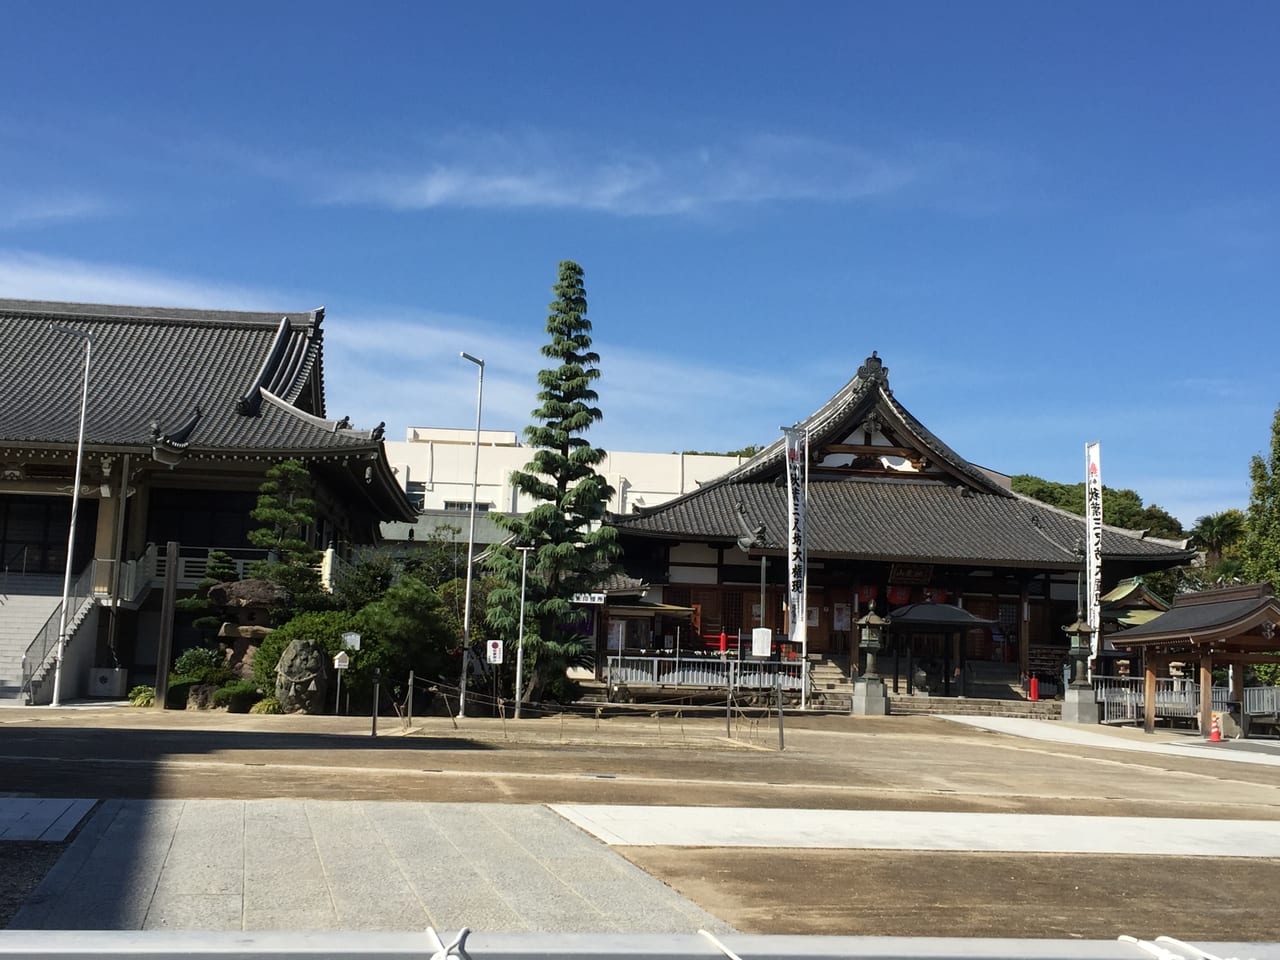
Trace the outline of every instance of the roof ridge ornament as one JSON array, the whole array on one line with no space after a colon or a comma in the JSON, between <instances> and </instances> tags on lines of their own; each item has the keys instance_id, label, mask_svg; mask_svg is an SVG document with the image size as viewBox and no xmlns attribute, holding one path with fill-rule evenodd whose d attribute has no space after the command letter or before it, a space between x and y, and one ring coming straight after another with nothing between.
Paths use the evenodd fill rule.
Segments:
<instances>
[{"instance_id":1,"label":"roof ridge ornament","mask_svg":"<svg viewBox=\"0 0 1280 960\"><path fill-rule=\"evenodd\" d=\"M889 386L888 381L889 370L878 356L878 352L873 350L871 356L867 358L863 365L858 368L857 375L859 379L878 383L887 390Z\"/></svg>"},{"instance_id":2,"label":"roof ridge ornament","mask_svg":"<svg viewBox=\"0 0 1280 960\"><path fill-rule=\"evenodd\" d=\"M158 462L172 469L185 459L190 443L190 438L203 416L202 407L197 404L192 415L174 431L167 433L160 431L158 418L150 421L150 433L149 438L152 448L152 457Z\"/></svg>"},{"instance_id":3,"label":"roof ridge ornament","mask_svg":"<svg viewBox=\"0 0 1280 960\"><path fill-rule=\"evenodd\" d=\"M290 318L286 315L281 320L278 326L271 346L252 384L237 401L237 409L240 414L247 416L258 416L262 400L261 391L271 380L280 366L284 357L291 332Z\"/></svg>"}]
</instances>

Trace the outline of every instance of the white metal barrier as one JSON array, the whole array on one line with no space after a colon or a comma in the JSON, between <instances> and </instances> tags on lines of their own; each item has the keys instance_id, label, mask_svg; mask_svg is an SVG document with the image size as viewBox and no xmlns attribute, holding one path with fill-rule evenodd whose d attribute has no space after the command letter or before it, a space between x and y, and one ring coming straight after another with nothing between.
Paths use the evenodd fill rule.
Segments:
<instances>
[{"instance_id":1,"label":"white metal barrier","mask_svg":"<svg viewBox=\"0 0 1280 960\"><path fill-rule=\"evenodd\" d=\"M1145 686L1143 677L1114 677L1094 676L1094 688L1103 723L1140 723L1144 720ZM1165 718L1197 718L1200 714L1200 685L1194 681L1175 678L1157 678L1155 688L1155 716ZM1245 687L1242 709L1246 716L1267 716L1280 712L1280 687ZM1232 705L1229 687L1213 686L1211 695L1213 711L1226 713Z\"/></svg>"},{"instance_id":2,"label":"white metal barrier","mask_svg":"<svg viewBox=\"0 0 1280 960\"><path fill-rule=\"evenodd\" d=\"M713 960L733 956L748 960L872 960L906 960L925 956L935 960L1143 960L1203 960L1207 957L1247 957L1256 960L1280 960L1280 944L1252 942L1209 942L1194 945L1163 936L1149 942L1128 937L1111 940L1071 940L972 938L921 938L778 935L608 934L472 933L461 947L450 948L458 938L441 937L429 929L426 933L365 931L254 932L188 931L46 931L0 930L0 956L44 960L92 960L145 957L155 960L312 960L463 960L552 960Z\"/></svg>"},{"instance_id":3,"label":"white metal barrier","mask_svg":"<svg viewBox=\"0 0 1280 960\"><path fill-rule=\"evenodd\" d=\"M641 686L717 688L731 686L736 689L774 689L780 671L782 690L800 690L807 674L807 665L804 660L788 661L742 660L709 656L687 657L609 656L606 680L612 685L622 684Z\"/></svg>"}]
</instances>

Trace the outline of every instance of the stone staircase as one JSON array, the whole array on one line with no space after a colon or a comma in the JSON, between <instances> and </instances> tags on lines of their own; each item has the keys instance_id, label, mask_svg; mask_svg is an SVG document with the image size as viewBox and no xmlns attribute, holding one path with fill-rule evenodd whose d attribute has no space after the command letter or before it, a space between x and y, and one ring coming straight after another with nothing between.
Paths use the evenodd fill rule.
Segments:
<instances>
[{"instance_id":1,"label":"stone staircase","mask_svg":"<svg viewBox=\"0 0 1280 960\"><path fill-rule=\"evenodd\" d=\"M17 700L19 696L22 674L22 658L31 642L60 604L63 582L62 577L55 575L9 575L5 578L0 596L0 700Z\"/></svg>"},{"instance_id":2,"label":"stone staircase","mask_svg":"<svg viewBox=\"0 0 1280 960\"><path fill-rule=\"evenodd\" d=\"M1032 701L1006 699L995 699L898 694L888 693L890 715L947 715L1003 717L1049 720L1061 719L1062 703L1050 700Z\"/></svg>"},{"instance_id":3,"label":"stone staircase","mask_svg":"<svg viewBox=\"0 0 1280 960\"><path fill-rule=\"evenodd\" d=\"M843 660L828 657L810 662L810 685L809 696L811 704L815 709L847 712L850 708L853 691L853 683L849 675L847 657Z\"/></svg>"}]
</instances>

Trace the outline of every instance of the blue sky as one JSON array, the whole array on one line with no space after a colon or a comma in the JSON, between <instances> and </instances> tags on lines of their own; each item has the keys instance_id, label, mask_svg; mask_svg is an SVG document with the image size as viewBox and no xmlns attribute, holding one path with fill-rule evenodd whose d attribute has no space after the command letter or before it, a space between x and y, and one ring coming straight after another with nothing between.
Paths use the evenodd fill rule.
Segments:
<instances>
[{"instance_id":1,"label":"blue sky","mask_svg":"<svg viewBox=\"0 0 1280 960\"><path fill-rule=\"evenodd\" d=\"M459 350L486 358L484 427L519 430L529 422L551 285L560 259L582 263L601 364L599 446L634 450L725 449L770 441L833 394L873 349L886 361L897 398L963 456L991 468L1072 483L1083 478L1083 443L1101 440L1104 481L1164 506L1189 525L1201 514L1248 503L1248 457L1265 449L1278 401L1276 304L1280 288L1279 6L1260 3L664 3L60 3L8 1L0 119L0 296L276 310L325 306L329 412L401 437L406 426L472 426L476 375Z\"/></svg>"}]
</instances>

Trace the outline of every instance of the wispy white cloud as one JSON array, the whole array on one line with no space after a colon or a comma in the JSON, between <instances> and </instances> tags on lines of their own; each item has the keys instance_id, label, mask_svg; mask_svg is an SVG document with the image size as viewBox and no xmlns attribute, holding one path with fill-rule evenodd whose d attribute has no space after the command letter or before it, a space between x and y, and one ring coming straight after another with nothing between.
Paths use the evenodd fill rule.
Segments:
<instances>
[{"instance_id":1,"label":"wispy white cloud","mask_svg":"<svg viewBox=\"0 0 1280 960\"><path fill-rule=\"evenodd\" d=\"M0 230L38 227L61 222L82 220L102 216L112 211L112 206L103 199L86 194L74 192L60 192L34 196L30 195L16 196L0 191Z\"/></svg>"},{"instance_id":2,"label":"wispy white cloud","mask_svg":"<svg viewBox=\"0 0 1280 960\"><path fill-rule=\"evenodd\" d=\"M345 170L319 178L319 200L341 204L366 204L397 210L424 210L448 207L490 209L546 208L576 210L626 216L653 216L695 213L726 205L787 201L849 202L893 195L930 184L973 160L969 153L946 145L882 151L805 136L767 134L665 152L600 148L528 133L513 137L485 134L473 138L451 137L422 147L420 156Z\"/></svg>"},{"instance_id":3,"label":"wispy white cloud","mask_svg":"<svg viewBox=\"0 0 1280 960\"><path fill-rule=\"evenodd\" d=\"M546 337L540 329L523 336L479 318L425 310L402 310L339 302L330 305L325 322L325 370L328 411L366 427L385 421L389 437L400 438L410 426L469 426L475 422L476 367L459 356L462 349L486 360L482 414L485 428L522 431L537 403L536 373L548 363L539 350ZM721 367L657 350L640 350L597 340L602 374L598 386L605 417L590 436L597 445L619 450L717 449L773 439L776 427L812 402L807 383L790 386L757 370ZM126 265L87 261L0 249L0 296L21 299L252 310L304 309L323 297L225 284Z\"/></svg>"},{"instance_id":4,"label":"wispy white cloud","mask_svg":"<svg viewBox=\"0 0 1280 960\"><path fill-rule=\"evenodd\" d=\"M191 278L185 278L133 266L55 257L23 251L0 249L0 292L10 298L156 306L179 306L253 310L281 309L281 298L277 293ZM299 304L290 304L284 309L297 309Z\"/></svg>"}]
</instances>

